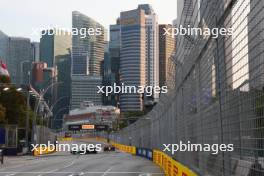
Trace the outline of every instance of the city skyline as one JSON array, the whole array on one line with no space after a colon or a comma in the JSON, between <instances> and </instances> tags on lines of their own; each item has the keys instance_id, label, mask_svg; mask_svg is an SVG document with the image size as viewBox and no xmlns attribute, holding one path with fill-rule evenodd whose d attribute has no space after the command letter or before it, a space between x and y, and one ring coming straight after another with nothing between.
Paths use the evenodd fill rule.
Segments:
<instances>
[{"instance_id":1,"label":"city skyline","mask_svg":"<svg viewBox=\"0 0 264 176\"><path fill-rule=\"evenodd\" d=\"M63 9L58 8L62 5L60 2L53 2L50 0L47 1L39 7L30 5L25 7L24 2L19 2L12 1L5 1L0 3L2 8L1 12L0 21L5 21L5 25L0 25L0 29L9 36L21 36L29 38L33 41L40 41L40 35L33 35L34 29L44 27L50 28L53 27L69 28L72 26L71 21L71 17L72 11L79 11L84 14L94 19L103 25L108 30L110 25L115 23L116 19L120 14L120 12L136 8L140 4L150 4L154 9L158 16L158 20L160 24L171 24L174 19L175 19L177 7L177 1L173 0L170 0L166 3L164 3L160 0L156 1L148 0L136 0L132 2L124 2L120 0L117 0L116 3L105 2L101 2L101 0L92 3L86 2L88 1L79 0L77 4L76 1L70 1L64 4L63 4ZM34 4L33 0L27 0L28 4ZM8 22L4 20L8 18ZM111 8L111 11L107 10ZM27 25L24 25L26 21ZM25 8L20 8L22 6Z\"/></svg>"}]
</instances>

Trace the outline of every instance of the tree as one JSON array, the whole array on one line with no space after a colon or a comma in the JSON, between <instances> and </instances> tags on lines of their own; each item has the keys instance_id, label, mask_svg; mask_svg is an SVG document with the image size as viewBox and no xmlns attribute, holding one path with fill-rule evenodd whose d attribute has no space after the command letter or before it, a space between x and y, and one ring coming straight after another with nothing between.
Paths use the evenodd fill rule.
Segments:
<instances>
[{"instance_id":1,"label":"tree","mask_svg":"<svg viewBox=\"0 0 264 176\"><path fill-rule=\"evenodd\" d=\"M22 125L26 115L26 102L25 98L21 92L17 92L15 88L13 87L9 87L11 88L7 91L2 91L0 97L0 102L5 109L5 118L7 123L10 124Z\"/></svg>"}]
</instances>

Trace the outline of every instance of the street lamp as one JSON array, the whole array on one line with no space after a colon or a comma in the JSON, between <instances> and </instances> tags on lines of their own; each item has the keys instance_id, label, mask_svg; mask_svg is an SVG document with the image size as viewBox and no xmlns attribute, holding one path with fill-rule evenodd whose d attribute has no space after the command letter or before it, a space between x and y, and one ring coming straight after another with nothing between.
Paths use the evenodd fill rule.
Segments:
<instances>
[{"instance_id":1,"label":"street lamp","mask_svg":"<svg viewBox=\"0 0 264 176\"><path fill-rule=\"evenodd\" d=\"M11 88L7 87L3 89L3 91L7 91Z\"/></svg>"},{"instance_id":2,"label":"street lamp","mask_svg":"<svg viewBox=\"0 0 264 176\"><path fill-rule=\"evenodd\" d=\"M39 97L36 103L35 104L34 112L33 125L32 134L33 144L36 144L36 137L37 139L36 132L36 116L40 103L44 96L48 91L51 88L55 85L63 83L61 82L52 82L44 91L39 94Z\"/></svg>"}]
</instances>

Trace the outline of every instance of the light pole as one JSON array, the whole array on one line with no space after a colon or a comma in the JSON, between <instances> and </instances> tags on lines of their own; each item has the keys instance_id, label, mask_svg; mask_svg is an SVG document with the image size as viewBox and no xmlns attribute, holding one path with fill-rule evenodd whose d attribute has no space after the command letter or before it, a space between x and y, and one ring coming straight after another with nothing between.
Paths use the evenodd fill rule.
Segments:
<instances>
[{"instance_id":1,"label":"light pole","mask_svg":"<svg viewBox=\"0 0 264 176\"><path fill-rule=\"evenodd\" d=\"M30 101L30 90L31 92L30 87L30 72L28 72L28 80L27 95L27 105L26 120L26 137L25 135L26 141L26 146L28 150L29 144L29 138L28 140L29 136L28 137L29 129L29 117Z\"/></svg>"},{"instance_id":2,"label":"light pole","mask_svg":"<svg viewBox=\"0 0 264 176\"><path fill-rule=\"evenodd\" d=\"M48 86L44 91L39 94L39 98L38 98L36 103L35 104L34 112L33 123L32 134L33 144L36 144L36 138L37 140L36 131L36 119L38 108L43 97L48 91L51 88L55 85L63 83L61 82L54 82Z\"/></svg>"}]
</instances>

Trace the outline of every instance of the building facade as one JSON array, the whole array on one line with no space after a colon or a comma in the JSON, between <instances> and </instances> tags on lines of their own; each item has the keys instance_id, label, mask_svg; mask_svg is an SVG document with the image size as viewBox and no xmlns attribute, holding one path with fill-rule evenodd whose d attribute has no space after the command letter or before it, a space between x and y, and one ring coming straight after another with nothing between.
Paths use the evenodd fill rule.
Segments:
<instances>
[{"instance_id":1,"label":"building facade","mask_svg":"<svg viewBox=\"0 0 264 176\"><path fill-rule=\"evenodd\" d=\"M136 9L129 11L121 12L120 16L121 32L121 46L120 69L120 82L126 85L131 86L146 86L146 45L145 18L145 14L144 10L140 9ZM120 106L121 112L134 111L143 111L143 99L144 95L140 94L120 94Z\"/></svg>"},{"instance_id":2,"label":"building facade","mask_svg":"<svg viewBox=\"0 0 264 176\"><path fill-rule=\"evenodd\" d=\"M110 25L110 34L109 49L110 65L111 69L110 84L111 85L113 86L115 82L118 85L120 85L120 57L121 39L121 32L120 19L118 19L116 24L114 25ZM119 106L119 102L120 96L121 95L112 93L110 96L110 105L117 106Z\"/></svg>"},{"instance_id":3,"label":"building facade","mask_svg":"<svg viewBox=\"0 0 264 176\"><path fill-rule=\"evenodd\" d=\"M169 30L169 28L172 28L172 25L169 25L165 24L163 25L159 25L159 84L160 88L162 86L168 85L168 80L169 74L173 74L172 71L171 69L170 71L170 66L173 65L173 61L172 56L174 54L175 50L175 39L170 35L164 35L165 30Z\"/></svg>"},{"instance_id":4,"label":"building facade","mask_svg":"<svg viewBox=\"0 0 264 176\"><path fill-rule=\"evenodd\" d=\"M102 62L104 58L105 49L106 45L106 32L104 27L100 24L91 18L75 10L72 14L72 27L78 31L85 30L87 35L83 36L79 33L78 35L73 35L72 39L72 43L71 74L72 85L71 98L71 109L78 108L83 101L91 101L97 105L102 105L102 95L97 93L98 89L97 86L102 86ZM91 30L99 32L97 33L89 33Z\"/></svg>"},{"instance_id":5,"label":"building facade","mask_svg":"<svg viewBox=\"0 0 264 176\"><path fill-rule=\"evenodd\" d=\"M149 86L159 86L159 37L158 18L151 5L147 4L142 4L138 6L138 9L140 9L144 10L145 16L145 28L146 38L145 36L146 43L145 41L146 48L145 53L146 51L145 57L146 61L145 62L145 67L146 85ZM149 102L150 101L158 101L159 94L152 93L154 94L150 97L146 96L144 97L145 104Z\"/></svg>"},{"instance_id":6,"label":"building facade","mask_svg":"<svg viewBox=\"0 0 264 176\"><path fill-rule=\"evenodd\" d=\"M60 57L61 55L70 54L70 50L72 45L71 37L71 33L69 33L61 31L54 29L50 29L42 31L43 34L40 40L40 61L47 63L48 67L55 67L58 60L57 57Z\"/></svg>"},{"instance_id":7,"label":"building facade","mask_svg":"<svg viewBox=\"0 0 264 176\"><path fill-rule=\"evenodd\" d=\"M99 34L93 34L89 35L88 32L86 36L77 35L73 35L72 38L72 44L73 42L72 51L72 74L75 75L100 75L101 69L101 61L103 60L104 56L104 51L106 43L106 32L104 27L100 24L91 18L77 11L73 11L75 12L72 12L72 26L74 29L78 29L78 31L85 29L87 30L85 31L94 30L99 30L102 32Z\"/></svg>"},{"instance_id":8,"label":"building facade","mask_svg":"<svg viewBox=\"0 0 264 176\"><path fill-rule=\"evenodd\" d=\"M26 38L18 37L9 37L9 43L8 56L7 65L11 79L11 82L19 86L22 84L28 84L28 80L26 79L29 71L31 70L31 64L32 60L31 51L31 46L30 39Z\"/></svg>"},{"instance_id":9,"label":"building facade","mask_svg":"<svg viewBox=\"0 0 264 176\"><path fill-rule=\"evenodd\" d=\"M39 62L40 60L40 43L38 42L32 42L31 45L31 50L32 58L34 62Z\"/></svg>"},{"instance_id":10,"label":"building facade","mask_svg":"<svg viewBox=\"0 0 264 176\"><path fill-rule=\"evenodd\" d=\"M75 109L80 107L81 104L85 101L90 101L94 103L96 105L101 105L102 103L102 95L97 93L98 89L97 86L102 86L102 78L101 76L81 75L72 75L72 79L71 98L71 109Z\"/></svg>"}]
</instances>

